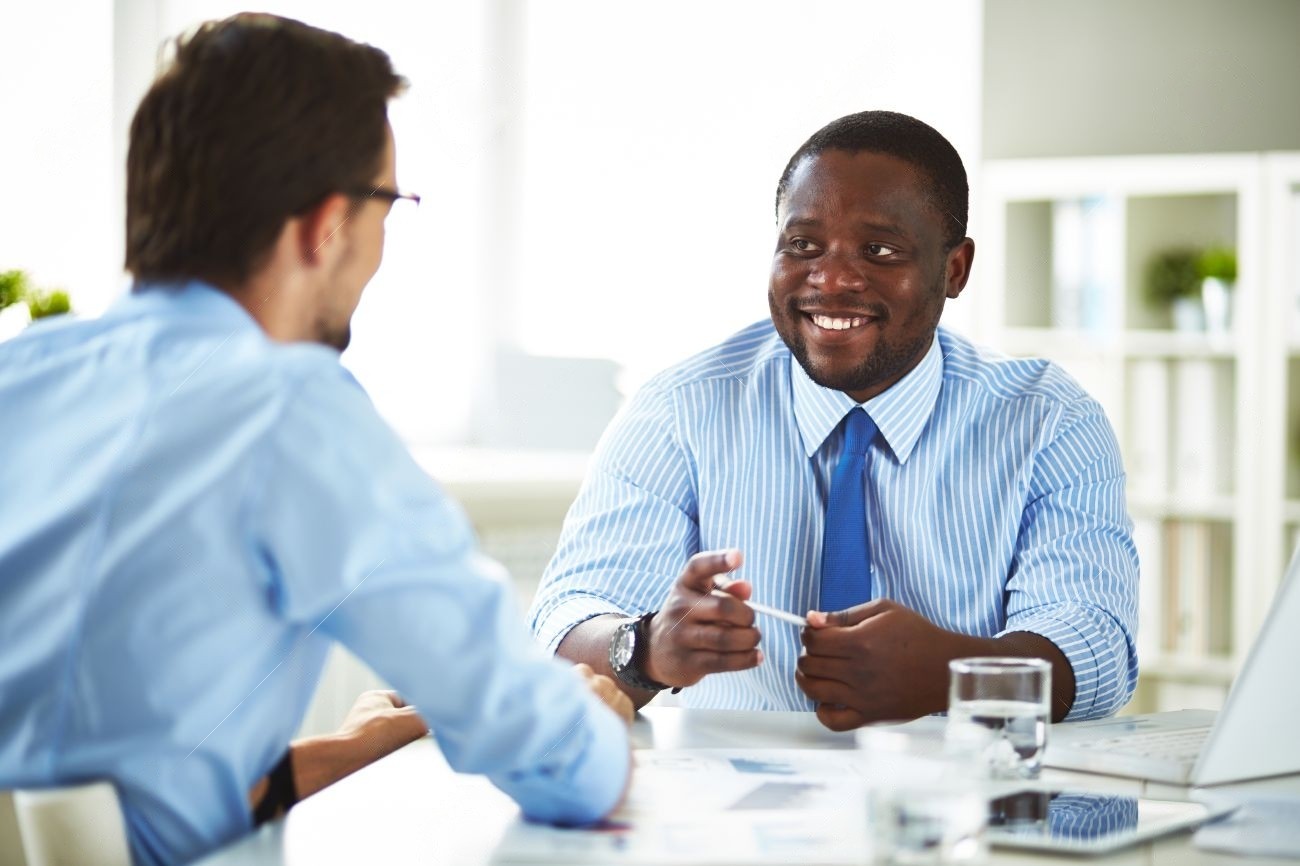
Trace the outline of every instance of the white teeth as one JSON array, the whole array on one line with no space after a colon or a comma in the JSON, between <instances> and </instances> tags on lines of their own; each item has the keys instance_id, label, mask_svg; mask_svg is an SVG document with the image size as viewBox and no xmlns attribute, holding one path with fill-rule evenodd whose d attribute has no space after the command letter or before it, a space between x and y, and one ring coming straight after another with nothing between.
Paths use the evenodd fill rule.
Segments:
<instances>
[{"instance_id":1,"label":"white teeth","mask_svg":"<svg viewBox=\"0 0 1300 866\"><path fill-rule=\"evenodd\" d=\"M821 328L831 330L844 330L853 327L858 327L867 323L868 319L860 317L848 318L835 318L814 313L811 317L814 323Z\"/></svg>"}]
</instances>

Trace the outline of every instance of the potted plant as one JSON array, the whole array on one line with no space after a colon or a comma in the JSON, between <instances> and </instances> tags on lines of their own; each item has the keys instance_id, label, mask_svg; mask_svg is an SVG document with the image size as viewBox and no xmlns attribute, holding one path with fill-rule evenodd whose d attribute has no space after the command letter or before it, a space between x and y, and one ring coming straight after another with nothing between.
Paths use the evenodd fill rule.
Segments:
<instances>
[{"instance_id":1,"label":"potted plant","mask_svg":"<svg viewBox=\"0 0 1300 866\"><path fill-rule=\"evenodd\" d=\"M1237 258L1234 250L1224 247L1212 247L1205 250L1198 259L1197 268L1202 281L1201 294L1208 332L1222 334L1231 331L1234 290L1237 277Z\"/></svg>"},{"instance_id":2,"label":"potted plant","mask_svg":"<svg viewBox=\"0 0 1300 866\"><path fill-rule=\"evenodd\" d=\"M60 290L34 289L25 271L16 269L0 272L0 340L14 336L39 318L71 312L71 306L67 292Z\"/></svg>"},{"instance_id":3,"label":"potted plant","mask_svg":"<svg viewBox=\"0 0 1300 866\"><path fill-rule=\"evenodd\" d=\"M0 340L14 336L21 332L30 321L30 313L23 301L29 291L29 281L26 273L20 270L0 271Z\"/></svg>"},{"instance_id":4,"label":"potted plant","mask_svg":"<svg viewBox=\"0 0 1300 866\"><path fill-rule=\"evenodd\" d=\"M71 311L70 299L66 291L58 290L39 290L33 292L29 292L26 299L30 316L33 321L49 316L64 314Z\"/></svg>"},{"instance_id":5,"label":"potted plant","mask_svg":"<svg viewBox=\"0 0 1300 866\"><path fill-rule=\"evenodd\" d=\"M1153 305L1170 307L1175 329L1181 331L1201 331L1205 329L1204 312L1200 302L1201 298L1202 281L1198 266L1200 255L1197 251L1189 248L1178 248L1160 252L1149 261L1146 271L1144 288L1147 301Z\"/></svg>"},{"instance_id":6,"label":"potted plant","mask_svg":"<svg viewBox=\"0 0 1300 866\"><path fill-rule=\"evenodd\" d=\"M25 297L29 290L29 282L26 273L20 270L0 271L0 310L17 303Z\"/></svg>"}]
</instances>

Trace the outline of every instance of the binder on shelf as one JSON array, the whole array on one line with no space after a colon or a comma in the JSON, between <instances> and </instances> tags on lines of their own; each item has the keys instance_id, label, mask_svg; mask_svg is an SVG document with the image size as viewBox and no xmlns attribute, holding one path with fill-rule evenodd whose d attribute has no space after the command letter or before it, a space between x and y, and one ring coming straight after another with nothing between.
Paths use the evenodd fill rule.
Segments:
<instances>
[{"instance_id":1,"label":"binder on shelf","mask_svg":"<svg viewBox=\"0 0 1300 866\"><path fill-rule=\"evenodd\" d=\"M1228 524L1215 524L1207 527L1210 534L1210 547L1206 573L1207 581L1206 645L1203 650L1215 656L1230 656L1233 651L1233 619L1234 611L1233 588L1233 564L1232 527Z\"/></svg>"},{"instance_id":2,"label":"binder on shelf","mask_svg":"<svg viewBox=\"0 0 1300 866\"><path fill-rule=\"evenodd\" d=\"M1172 494L1180 498L1205 499L1230 493L1233 487L1232 480L1233 407L1234 399L1231 364L1208 359L1182 359L1173 364L1173 430L1172 441L1174 449Z\"/></svg>"},{"instance_id":3,"label":"binder on shelf","mask_svg":"<svg viewBox=\"0 0 1300 866\"><path fill-rule=\"evenodd\" d=\"M1131 496L1145 500L1162 500L1169 495L1170 432L1169 417L1170 410L1168 366L1164 359L1135 359L1130 366L1128 397L1128 449L1127 460L1128 486Z\"/></svg>"},{"instance_id":4,"label":"binder on shelf","mask_svg":"<svg viewBox=\"0 0 1300 866\"><path fill-rule=\"evenodd\" d=\"M1164 543L1164 526L1160 521L1151 519L1139 519L1134 522L1133 538L1138 551L1139 563L1139 601L1137 643L1139 662L1156 658L1161 655L1163 647L1164 574L1165 566L1163 553Z\"/></svg>"},{"instance_id":5,"label":"binder on shelf","mask_svg":"<svg viewBox=\"0 0 1300 866\"><path fill-rule=\"evenodd\" d=\"M1165 620L1164 637L1166 649L1184 657L1202 657L1208 652L1210 645L1210 624L1212 548L1210 526L1200 522L1171 522L1167 524Z\"/></svg>"},{"instance_id":6,"label":"binder on shelf","mask_svg":"<svg viewBox=\"0 0 1300 866\"><path fill-rule=\"evenodd\" d=\"M1180 523L1169 521L1162 524L1162 569L1159 584L1162 606L1162 612L1158 619L1160 624L1159 645L1161 653L1173 653L1180 644L1182 595L1180 577Z\"/></svg>"}]
</instances>

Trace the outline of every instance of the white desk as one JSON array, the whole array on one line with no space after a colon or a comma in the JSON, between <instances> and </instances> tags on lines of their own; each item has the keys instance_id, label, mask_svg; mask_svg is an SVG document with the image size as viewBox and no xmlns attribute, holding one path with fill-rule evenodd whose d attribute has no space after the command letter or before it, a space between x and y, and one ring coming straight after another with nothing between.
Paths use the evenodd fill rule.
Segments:
<instances>
[{"instance_id":1,"label":"white desk","mask_svg":"<svg viewBox=\"0 0 1300 866\"><path fill-rule=\"evenodd\" d=\"M236 864L407 863L473 866L491 863L495 845L519 814L516 805L483 778L452 774L431 738L410 745L297 805L285 820L272 824L203 860L203 866L232 866ZM828 732L809 713L754 713L651 708L643 712L632 733L637 748L854 748L853 735ZM990 862L1014 864L1051 863L1060 864L1103 863L1107 866L1228 864L1243 862L1238 858L1199 851L1185 833L1100 859L1063 858L993 851ZM1183 789L1157 784L1048 770L1044 779L1121 794L1166 797L1182 795ZM1300 792L1300 777L1290 777L1252 786ZM1254 859L1250 864L1293 864L1297 861Z\"/></svg>"}]
</instances>

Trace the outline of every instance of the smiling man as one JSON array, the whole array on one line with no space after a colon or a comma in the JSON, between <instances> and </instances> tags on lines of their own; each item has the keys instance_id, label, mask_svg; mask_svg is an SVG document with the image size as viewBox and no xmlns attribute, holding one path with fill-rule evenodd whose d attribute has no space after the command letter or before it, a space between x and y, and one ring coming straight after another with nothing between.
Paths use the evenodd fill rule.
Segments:
<instances>
[{"instance_id":1,"label":"smiling man","mask_svg":"<svg viewBox=\"0 0 1300 866\"><path fill-rule=\"evenodd\" d=\"M692 706L783 710L812 709L832 729L944 710L949 659L976 655L1042 657L1053 665L1053 717L1087 718L1111 714L1128 700L1135 684L1136 563L1117 442L1099 404L1049 361L995 358L938 325L945 301L959 297L970 275L975 247L966 234L968 191L965 169L952 145L930 126L904 115L874 110L841 118L815 134L792 156L777 186L777 238L768 293L771 317L652 379L607 430L532 608L531 625L552 650L615 676L638 705L671 686ZM742 600L750 599L809 616L806 629L756 615Z\"/></svg>"}]
</instances>

